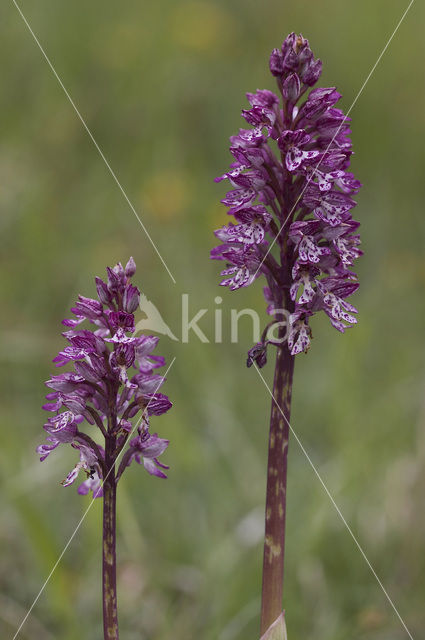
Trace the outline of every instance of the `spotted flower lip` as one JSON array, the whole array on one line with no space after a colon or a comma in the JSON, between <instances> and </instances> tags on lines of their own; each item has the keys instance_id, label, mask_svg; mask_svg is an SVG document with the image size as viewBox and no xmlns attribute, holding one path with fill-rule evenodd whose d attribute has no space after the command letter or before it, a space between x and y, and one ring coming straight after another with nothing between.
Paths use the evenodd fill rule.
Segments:
<instances>
[{"instance_id":1,"label":"spotted flower lip","mask_svg":"<svg viewBox=\"0 0 425 640\"><path fill-rule=\"evenodd\" d=\"M277 82L277 93L264 88L247 94L250 107L242 111L242 116L251 128L244 128L229 139L233 161L229 171L217 178L216 182L229 181L231 190L221 200L235 220L214 232L222 244L211 250L211 258L226 262L220 284L234 290L249 286L261 275L268 281L265 289L269 315L275 315L275 310L284 308L288 315L287 343L292 355L307 351L311 340L310 319L317 311L324 311L333 326L342 332L356 322L356 309L345 300L358 288L357 276L352 270L353 262L362 255L358 230L359 223L353 220L352 213L361 184L349 170L351 156L350 121L337 105L342 95L334 86L313 88L322 73L322 62L314 56L308 41L300 34L290 33L280 48L273 49L270 58L270 70ZM255 362L261 367L266 363L265 344L261 343L250 350L247 364Z\"/></svg>"},{"instance_id":2,"label":"spotted flower lip","mask_svg":"<svg viewBox=\"0 0 425 640\"><path fill-rule=\"evenodd\" d=\"M309 163L319 156L319 150L303 150L312 140L311 136L301 129L301 130L292 131L290 130L284 131L278 140L278 146L285 154L285 162L287 170L293 172L307 162Z\"/></svg>"},{"instance_id":3,"label":"spotted flower lip","mask_svg":"<svg viewBox=\"0 0 425 640\"><path fill-rule=\"evenodd\" d=\"M53 434L68 428L76 422L76 417L73 412L68 410L49 419L47 424L49 432Z\"/></svg>"},{"instance_id":4,"label":"spotted flower lip","mask_svg":"<svg viewBox=\"0 0 425 640\"><path fill-rule=\"evenodd\" d=\"M225 205L230 207L229 215L233 215L243 207L250 204L257 196L256 192L252 189L237 189L229 192L221 201Z\"/></svg>"},{"instance_id":5,"label":"spotted flower lip","mask_svg":"<svg viewBox=\"0 0 425 640\"><path fill-rule=\"evenodd\" d=\"M227 277L221 282L221 286L228 286L232 291L248 285L258 276L257 271L260 266L260 258L256 252L252 250L252 245L243 245L239 243L228 243L220 246L211 252L211 258L219 260L224 260L231 264L220 274Z\"/></svg>"},{"instance_id":6,"label":"spotted flower lip","mask_svg":"<svg viewBox=\"0 0 425 640\"><path fill-rule=\"evenodd\" d=\"M221 229L216 231L215 234L218 238L224 242L236 242L242 244L260 244L263 242L265 234L264 226L259 223L245 223L236 225L230 224L225 226Z\"/></svg>"},{"instance_id":7,"label":"spotted flower lip","mask_svg":"<svg viewBox=\"0 0 425 640\"><path fill-rule=\"evenodd\" d=\"M47 402L42 408L51 414L44 426L47 436L45 443L36 448L42 462L61 444L69 444L79 452L79 461L62 482L63 486L71 486L82 473L86 478L77 490L81 496L92 492L93 497L103 497L103 483L109 470L108 465L121 452L131 452L132 457L142 456L144 466L151 475L165 477L162 464L158 459L168 446L168 442L149 433L149 418L159 416L168 411L172 405L167 396L157 391L166 379L153 371L165 364L165 359L152 353L158 344L158 337L134 335L135 326L134 313L139 304L140 292L130 281L137 267L131 257L124 268L119 262L113 269L107 268L107 281L96 278L97 300L81 296L71 310L75 317L62 321L68 330L62 334L68 343L53 360L56 367L71 367L69 371L52 376L45 384L52 390L46 397ZM93 433L98 428L102 433L109 458L105 459L105 449L97 443ZM84 322L88 322L92 330L79 327ZM133 430L138 435L129 442ZM144 445L135 446L138 437ZM85 431L81 428L85 425L89 428Z\"/></svg>"}]
</instances>

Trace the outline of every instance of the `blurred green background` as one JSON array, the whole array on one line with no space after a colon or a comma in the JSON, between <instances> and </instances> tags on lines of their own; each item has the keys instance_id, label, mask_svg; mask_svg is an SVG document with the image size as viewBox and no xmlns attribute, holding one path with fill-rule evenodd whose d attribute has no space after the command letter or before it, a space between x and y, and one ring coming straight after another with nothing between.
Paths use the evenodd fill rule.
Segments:
<instances>
[{"instance_id":1,"label":"blurred green background","mask_svg":"<svg viewBox=\"0 0 425 640\"><path fill-rule=\"evenodd\" d=\"M228 137L239 129L245 92L274 86L268 71L268 54L292 30L303 32L324 64L322 86L336 85L343 94L342 106L348 109L407 5L399 0L349 3L263 0L177 1L23 0L19 4L177 280L173 285L11 1L2 2L0 30L1 85L0 104L1 299L1 383L0 636L11 638L90 501L58 484L75 463L75 452L62 448L41 465L34 449L44 439L42 402L54 355L63 345L60 322L79 293L94 294L93 277L133 254L139 268L135 280L177 334L180 328L180 293L189 293L191 310L210 309L199 325L212 338L214 297L223 296L224 344L202 344L193 335L188 345L162 338L158 352L176 360L165 388L175 405L171 412L151 425L172 443L165 457L171 467L168 481L159 481L132 467L120 486L118 512L119 594L121 633L126 640L258 640L263 515L269 396L254 370L245 369L245 353L252 343L249 319L242 322L239 344L229 344L229 309L264 309L260 284L232 294L217 287L219 265L208 260L213 230L225 222L224 187L212 182L229 164ZM359 325L343 337L323 318L313 319L314 343L308 355L297 357L292 424L415 638L425 627L425 530L424 263L424 6L416 1L353 110L354 171L364 184L354 216L361 221L364 256L358 265L361 287L354 301L359 309ZM295 441L291 442L289 471L285 602L289 640L402 640L408 637ZM24 639L98 640L101 636L100 565L100 501L95 503L19 636ZM264 373L271 379L271 362Z\"/></svg>"}]
</instances>

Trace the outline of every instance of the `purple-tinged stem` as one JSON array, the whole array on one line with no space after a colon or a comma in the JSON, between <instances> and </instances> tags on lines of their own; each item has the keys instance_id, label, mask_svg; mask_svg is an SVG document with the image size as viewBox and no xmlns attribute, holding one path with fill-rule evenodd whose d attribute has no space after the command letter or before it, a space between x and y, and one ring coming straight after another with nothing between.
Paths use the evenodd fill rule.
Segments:
<instances>
[{"instance_id":1,"label":"purple-tinged stem","mask_svg":"<svg viewBox=\"0 0 425 640\"><path fill-rule=\"evenodd\" d=\"M118 640L119 636L118 628L117 605L116 568L116 488L115 468L108 455L109 451L108 440L106 443L106 461L107 473L103 487L103 597L103 608L104 640Z\"/></svg>"},{"instance_id":2,"label":"purple-tinged stem","mask_svg":"<svg viewBox=\"0 0 425 640\"><path fill-rule=\"evenodd\" d=\"M265 633L282 612L286 507L287 469L288 442L289 438L289 428L294 360L284 342L277 350L270 424L267 476L267 485L265 523L265 535L263 565L262 599L261 620L261 636Z\"/></svg>"}]
</instances>

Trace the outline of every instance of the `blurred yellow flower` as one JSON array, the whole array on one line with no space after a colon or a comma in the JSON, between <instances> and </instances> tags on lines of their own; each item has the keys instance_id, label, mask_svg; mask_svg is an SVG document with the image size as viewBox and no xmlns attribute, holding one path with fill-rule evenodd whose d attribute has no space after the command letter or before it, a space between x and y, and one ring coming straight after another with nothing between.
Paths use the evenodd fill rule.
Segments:
<instances>
[{"instance_id":1,"label":"blurred yellow flower","mask_svg":"<svg viewBox=\"0 0 425 640\"><path fill-rule=\"evenodd\" d=\"M142 186L142 203L159 218L165 220L180 217L185 209L189 199L189 180L187 175L180 170L173 168L160 170L148 178Z\"/></svg>"}]
</instances>

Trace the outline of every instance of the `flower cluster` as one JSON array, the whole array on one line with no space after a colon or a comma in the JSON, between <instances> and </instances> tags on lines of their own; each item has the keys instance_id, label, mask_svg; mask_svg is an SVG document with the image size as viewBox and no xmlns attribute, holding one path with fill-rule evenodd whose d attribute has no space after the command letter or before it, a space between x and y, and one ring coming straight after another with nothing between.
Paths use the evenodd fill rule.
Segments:
<instances>
[{"instance_id":1,"label":"flower cluster","mask_svg":"<svg viewBox=\"0 0 425 640\"><path fill-rule=\"evenodd\" d=\"M53 361L57 367L70 365L71 370L51 377L45 384L53 391L45 397L49 402L42 407L53 414L44 425L48 441L37 448L41 462L62 443L68 443L79 452L79 461L62 483L65 487L73 483L82 469L87 477L78 489L78 493L87 494L91 489L94 497L102 497L102 482L111 472L116 482L133 459L144 466L149 473L161 477L166 477L163 470L168 468L158 460L170 442L150 433L150 416L163 414L171 408L171 401L158 391L165 378L153 372L165 364L164 358L151 354L158 342L158 338L151 336L133 336L135 328L134 314L139 304L140 292L130 281L137 268L131 257L125 268L119 263L113 268L107 268L107 283L96 277L97 300L80 296L72 310L75 318L62 320L67 329L63 334L69 343ZM90 430L98 429L103 436L104 446L99 445ZM92 330L78 328L85 320L94 326ZM117 471L114 464L122 451L123 455ZM88 433L81 430L82 423L90 424ZM137 417L134 427L130 421Z\"/></svg>"},{"instance_id":2,"label":"flower cluster","mask_svg":"<svg viewBox=\"0 0 425 640\"><path fill-rule=\"evenodd\" d=\"M214 233L223 243L211 251L211 258L227 262L221 284L233 290L248 286L262 273L268 281L264 291L269 313L279 320L284 316L287 320L287 345L292 355L308 350L311 336L310 317L321 309L328 315L333 326L341 332L356 322L356 309L346 300L358 287L357 276L351 269L353 263L362 253L359 247L358 223L351 218L351 210L356 204L352 197L362 185L348 170L351 154L349 120L336 105L341 96L334 87L311 89L321 74L322 62L315 58L306 39L293 33L286 38L281 48L273 51L270 58L270 71L277 81L279 96L267 89L246 94L251 107L241 113L251 127L230 138L233 161L229 171L215 181L229 180L232 188L222 201L235 220ZM249 352L248 365L256 361L261 367L265 362L266 340Z\"/></svg>"}]
</instances>

